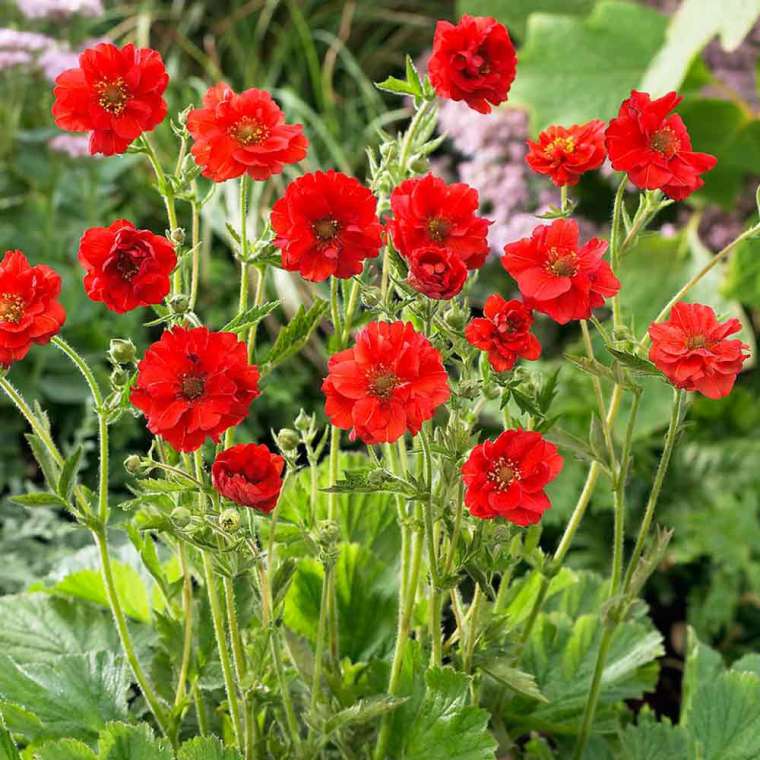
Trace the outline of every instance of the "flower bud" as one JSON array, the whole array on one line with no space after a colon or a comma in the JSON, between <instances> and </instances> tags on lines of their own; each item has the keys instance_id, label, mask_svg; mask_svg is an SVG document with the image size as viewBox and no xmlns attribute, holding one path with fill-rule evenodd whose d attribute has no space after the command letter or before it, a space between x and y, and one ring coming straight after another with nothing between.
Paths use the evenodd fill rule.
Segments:
<instances>
[{"instance_id":1,"label":"flower bud","mask_svg":"<svg viewBox=\"0 0 760 760\"><path fill-rule=\"evenodd\" d=\"M142 463L142 459L139 455L135 454L131 454L126 457L123 463L126 471L131 474L136 475L140 471Z\"/></svg>"},{"instance_id":2,"label":"flower bud","mask_svg":"<svg viewBox=\"0 0 760 760\"><path fill-rule=\"evenodd\" d=\"M241 522L239 511L232 508L227 508L219 515L219 526L227 533L234 533L239 529Z\"/></svg>"},{"instance_id":3,"label":"flower bud","mask_svg":"<svg viewBox=\"0 0 760 760\"><path fill-rule=\"evenodd\" d=\"M295 429L303 433L309 431L312 427L314 423L314 415L307 415L303 409L301 409L294 422Z\"/></svg>"},{"instance_id":4,"label":"flower bud","mask_svg":"<svg viewBox=\"0 0 760 760\"><path fill-rule=\"evenodd\" d=\"M459 383L458 390L458 395L463 398L471 400L477 398L480 392L478 382L474 380L466 380Z\"/></svg>"},{"instance_id":5,"label":"flower bud","mask_svg":"<svg viewBox=\"0 0 760 760\"><path fill-rule=\"evenodd\" d=\"M111 362L116 365L134 363L136 356L136 349L134 343L128 339L115 338L110 341L108 356Z\"/></svg>"},{"instance_id":6,"label":"flower bud","mask_svg":"<svg viewBox=\"0 0 760 760\"><path fill-rule=\"evenodd\" d=\"M191 523L192 516L189 510L184 507L177 507L172 510L170 517L175 526L179 528L185 528Z\"/></svg>"},{"instance_id":7,"label":"flower bud","mask_svg":"<svg viewBox=\"0 0 760 760\"><path fill-rule=\"evenodd\" d=\"M126 386L130 378L130 373L120 368L115 368L110 375L110 384L115 389L120 389Z\"/></svg>"},{"instance_id":8,"label":"flower bud","mask_svg":"<svg viewBox=\"0 0 760 760\"><path fill-rule=\"evenodd\" d=\"M445 323L453 330L457 332L463 331L468 319L468 313L455 304L445 312L443 316Z\"/></svg>"},{"instance_id":9,"label":"flower bud","mask_svg":"<svg viewBox=\"0 0 760 760\"><path fill-rule=\"evenodd\" d=\"M379 288L370 286L362 289L361 294L361 300L364 306L371 309L377 307L382 301L382 293Z\"/></svg>"},{"instance_id":10,"label":"flower bud","mask_svg":"<svg viewBox=\"0 0 760 760\"><path fill-rule=\"evenodd\" d=\"M287 428L282 428L277 435L277 446L284 452L291 452L297 449L301 439L299 433L294 430Z\"/></svg>"},{"instance_id":11,"label":"flower bud","mask_svg":"<svg viewBox=\"0 0 760 760\"><path fill-rule=\"evenodd\" d=\"M169 298L167 302L170 309L174 314L184 314L190 309L190 298L185 294L179 293Z\"/></svg>"},{"instance_id":12,"label":"flower bud","mask_svg":"<svg viewBox=\"0 0 760 760\"><path fill-rule=\"evenodd\" d=\"M169 238L174 244L180 245L184 243L185 239L185 232L183 228L178 227L171 230Z\"/></svg>"}]
</instances>

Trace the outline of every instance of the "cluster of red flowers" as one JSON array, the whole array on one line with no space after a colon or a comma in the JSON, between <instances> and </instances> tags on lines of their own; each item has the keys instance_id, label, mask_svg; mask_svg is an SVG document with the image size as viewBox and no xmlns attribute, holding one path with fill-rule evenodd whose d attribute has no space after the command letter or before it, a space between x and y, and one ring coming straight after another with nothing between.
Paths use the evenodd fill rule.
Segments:
<instances>
[{"instance_id":1,"label":"cluster of red flowers","mask_svg":"<svg viewBox=\"0 0 760 760\"><path fill-rule=\"evenodd\" d=\"M606 243L594 238L581 245L577 223L562 217L505 247L501 263L518 285L523 301L488 296L482 316L466 325L465 339L486 354L495 372L511 371L518 359L536 360L542 348L531 331L534 309L561 323L587 318L617 292L621 286L605 259ZM140 360L131 400L145 415L149 429L180 451L193 451L241 422L258 394L259 369L249 362L245 344L231 333L176 327L165 331ZM441 354L410 322L371 322L358 333L353 346L330 357L323 387L330 422L368 444L394 442L409 431L414 436L451 394ZM608 158L640 189L658 189L677 201L698 190L716 158L693 151L685 124L673 111L680 99L674 92L656 100L634 90L608 125L598 120L568 127L552 125L528 143L527 164L559 186L571 186ZM271 223L284 268L315 282L361 274L365 260L377 257L384 238L374 195L357 180L337 171L317 171L293 180L272 209ZM158 51L102 43L82 52L78 65L57 78L53 113L58 127L90 133L90 153L123 153L134 140L158 126L168 111L163 95L169 79ZM461 292L469 272L482 266L488 253L488 220L478 215L479 199L475 189L429 175L402 181L390 195L389 237L408 267L408 285L430 298L447 301ZM306 158L308 143L300 124L290 124L269 93L253 88L238 94L223 82L211 87L187 119L192 155L205 177L217 183L243 175L263 181ZM536 523L550 504L544 489L561 471L562 458L540 433L516 428L474 448L462 469L468 510L478 518L503 517L521 526ZM170 291L170 276L178 261L172 241L120 219L109 226L86 230L78 252L88 297L119 313L161 303ZM518 61L507 29L492 18L464 16L457 24L438 22L428 69L434 92L484 113L507 99ZM675 386L716 398L728 394L744 361L746 344L727 338L741 328L735 318L721 324L710 307L678 303L667 321L650 326L650 358ZM26 355L33 343L46 343L60 330L66 314L58 301L61 279L45 265L31 266L21 252L10 251L0 264L0 366L6 368ZM225 499L266 512L273 510L281 491L284 460L262 445L240 444L219 453L212 467L212 484Z\"/></svg>"}]
</instances>

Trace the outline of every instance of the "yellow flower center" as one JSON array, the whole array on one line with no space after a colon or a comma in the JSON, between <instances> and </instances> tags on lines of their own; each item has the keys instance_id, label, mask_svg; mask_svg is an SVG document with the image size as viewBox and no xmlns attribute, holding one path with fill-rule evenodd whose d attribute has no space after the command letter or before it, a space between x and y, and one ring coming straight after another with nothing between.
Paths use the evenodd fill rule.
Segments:
<instances>
[{"instance_id":1,"label":"yellow flower center","mask_svg":"<svg viewBox=\"0 0 760 760\"><path fill-rule=\"evenodd\" d=\"M98 94L98 102L101 107L108 112L114 115L121 115L124 111L129 98L129 92L122 78L118 78L114 80L103 80L96 84L95 89Z\"/></svg>"},{"instance_id":2,"label":"yellow flower center","mask_svg":"<svg viewBox=\"0 0 760 760\"><path fill-rule=\"evenodd\" d=\"M575 140L571 135L566 137L558 137L548 144L546 150L547 153L554 154L559 151L566 153L572 153L575 148Z\"/></svg>"},{"instance_id":3,"label":"yellow flower center","mask_svg":"<svg viewBox=\"0 0 760 760\"><path fill-rule=\"evenodd\" d=\"M680 149L680 141L673 130L669 127L665 127L653 133L650 139L650 147L654 150L662 154L665 158L670 158L676 154Z\"/></svg>"},{"instance_id":4,"label":"yellow flower center","mask_svg":"<svg viewBox=\"0 0 760 760\"><path fill-rule=\"evenodd\" d=\"M182 397L189 401L193 401L203 395L205 388L205 379L201 376L189 374L181 375L180 382Z\"/></svg>"},{"instance_id":5,"label":"yellow flower center","mask_svg":"<svg viewBox=\"0 0 760 760\"><path fill-rule=\"evenodd\" d=\"M325 242L334 239L338 234L340 227L339 223L335 218L327 217L313 223L312 228L316 237L321 241Z\"/></svg>"},{"instance_id":6,"label":"yellow flower center","mask_svg":"<svg viewBox=\"0 0 760 760\"><path fill-rule=\"evenodd\" d=\"M262 142L269 136L270 132L269 128L264 124L250 117L243 117L230 131L231 136L241 144L245 146L254 145Z\"/></svg>"},{"instance_id":7,"label":"yellow flower center","mask_svg":"<svg viewBox=\"0 0 760 760\"><path fill-rule=\"evenodd\" d=\"M577 271L577 254L573 251L552 247L549 253L549 257L545 265L547 270L552 274L559 277L572 277L576 275Z\"/></svg>"},{"instance_id":8,"label":"yellow flower center","mask_svg":"<svg viewBox=\"0 0 760 760\"><path fill-rule=\"evenodd\" d=\"M392 371L381 369L369 379L370 393L377 397L386 400L390 398L394 389L399 385L399 379Z\"/></svg>"},{"instance_id":9,"label":"yellow flower center","mask_svg":"<svg viewBox=\"0 0 760 760\"><path fill-rule=\"evenodd\" d=\"M448 235L450 230L450 224L446 219L439 217L433 217L428 220L427 226L429 237L434 241L440 243L444 241Z\"/></svg>"},{"instance_id":10,"label":"yellow flower center","mask_svg":"<svg viewBox=\"0 0 760 760\"><path fill-rule=\"evenodd\" d=\"M491 480L499 490L505 490L514 482L520 479L519 467L511 460L501 456L493 465L488 475L489 480Z\"/></svg>"},{"instance_id":11,"label":"yellow flower center","mask_svg":"<svg viewBox=\"0 0 760 760\"><path fill-rule=\"evenodd\" d=\"M5 293L0 295L0 322L6 322L12 324L18 324L23 317L25 304L23 300L20 296L13 294Z\"/></svg>"}]
</instances>

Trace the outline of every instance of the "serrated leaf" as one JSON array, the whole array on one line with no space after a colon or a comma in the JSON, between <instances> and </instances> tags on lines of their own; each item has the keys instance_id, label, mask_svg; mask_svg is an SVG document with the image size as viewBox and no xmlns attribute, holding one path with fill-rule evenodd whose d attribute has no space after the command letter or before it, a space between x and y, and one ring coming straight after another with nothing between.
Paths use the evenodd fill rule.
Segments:
<instances>
[{"instance_id":1,"label":"serrated leaf","mask_svg":"<svg viewBox=\"0 0 760 760\"><path fill-rule=\"evenodd\" d=\"M288 324L281 329L265 360L270 367L274 367L281 363L291 356L297 353L308 341L312 333L317 327L329 307L328 302L320 298L316 298L308 310L302 305Z\"/></svg>"},{"instance_id":2,"label":"serrated leaf","mask_svg":"<svg viewBox=\"0 0 760 760\"><path fill-rule=\"evenodd\" d=\"M55 490L58 483L60 472L60 468L50 456L46 447L36 435L26 432L25 437L29 445L33 455L43 473L46 483L51 489Z\"/></svg>"},{"instance_id":3,"label":"serrated leaf","mask_svg":"<svg viewBox=\"0 0 760 760\"><path fill-rule=\"evenodd\" d=\"M324 733L328 736L334 732L345 728L349 726L363 723L374 720L394 710L404 703L407 699L387 696L376 696L360 700L356 703L332 716L325 724Z\"/></svg>"},{"instance_id":4,"label":"serrated leaf","mask_svg":"<svg viewBox=\"0 0 760 760\"><path fill-rule=\"evenodd\" d=\"M240 753L236 750L224 746L218 738L214 737L197 737L182 744L177 753L177 760L242 760Z\"/></svg>"},{"instance_id":5,"label":"serrated leaf","mask_svg":"<svg viewBox=\"0 0 760 760\"><path fill-rule=\"evenodd\" d=\"M80 444L72 454L68 457L64 463L58 483L57 488L58 494L66 501L70 500L76 480L76 476L80 463L83 450Z\"/></svg>"},{"instance_id":6,"label":"serrated leaf","mask_svg":"<svg viewBox=\"0 0 760 760\"><path fill-rule=\"evenodd\" d=\"M688 749L688 734L680 727L674 726L666 719L660 722L640 717L638 726L628 726L621 736L622 760L678 760L691 760Z\"/></svg>"},{"instance_id":7,"label":"serrated leaf","mask_svg":"<svg viewBox=\"0 0 760 760\"><path fill-rule=\"evenodd\" d=\"M5 724L5 721L0 714L0 756L5 760L21 760L21 758L16 745Z\"/></svg>"},{"instance_id":8,"label":"serrated leaf","mask_svg":"<svg viewBox=\"0 0 760 760\"><path fill-rule=\"evenodd\" d=\"M100 734L98 743L99 751L99 760L173 760L173 754L169 745L165 740L157 740L152 730L147 724L131 725L124 723L111 722L107 725Z\"/></svg>"},{"instance_id":9,"label":"serrated leaf","mask_svg":"<svg viewBox=\"0 0 760 760\"><path fill-rule=\"evenodd\" d=\"M88 745L78 740L72 739L62 739L57 741L47 742L35 750L35 760L98 760L97 756Z\"/></svg>"},{"instance_id":10,"label":"serrated leaf","mask_svg":"<svg viewBox=\"0 0 760 760\"><path fill-rule=\"evenodd\" d=\"M67 502L58 494L46 492L32 492L34 493L23 494L9 497L10 501L19 505L30 508L39 507L44 507L67 508Z\"/></svg>"},{"instance_id":11,"label":"serrated leaf","mask_svg":"<svg viewBox=\"0 0 760 760\"><path fill-rule=\"evenodd\" d=\"M383 469L378 470L353 470L344 471L344 478L336 481L334 485L321 490L328 493L371 493L380 491L403 494L411 498L418 495L417 489L410 483Z\"/></svg>"},{"instance_id":12,"label":"serrated leaf","mask_svg":"<svg viewBox=\"0 0 760 760\"><path fill-rule=\"evenodd\" d=\"M152 478L146 478L138 481L137 485L140 490L145 493L178 493L186 491L197 491L198 489L196 485L189 481L184 481L178 482L173 480Z\"/></svg>"},{"instance_id":13,"label":"serrated leaf","mask_svg":"<svg viewBox=\"0 0 760 760\"><path fill-rule=\"evenodd\" d=\"M40 724L37 728L26 719L22 725L14 725L13 712L4 710L10 731L20 731L29 740L38 741L50 738L68 737L92 740L108 721L127 718L127 693L130 680L125 660L108 652L100 652L87 655L64 655L49 663L30 663L22 667L13 662L7 655L0 654L0 699L19 706L39 719Z\"/></svg>"},{"instance_id":14,"label":"serrated leaf","mask_svg":"<svg viewBox=\"0 0 760 760\"><path fill-rule=\"evenodd\" d=\"M381 82L375 83L375 87L379 90L395 94L404 95L409 95L413 96L418 94L418 92L413 85L404 80L399 79L395 77L390 76Z\"/></svg>"},{"instance_id":15,"label":"serrated leaf","mask_svg":"<svg viewBox=\"0 0 760 760\"><path fill-rule=\"evenodd\" d=\"M239 332L249 329L257 324L280 306L280 301L277 300L260 305L251 307L244 312L237 315L220 329L224 332Z\"/></svg>"},{"instance_id":16,"label":"serrated leaf","mask_svg":"<svg viewBox=\"0 0 760 760\"><path fill-rule=\"evenodd\" d=\"M626 367L630 371L638 374L658 376L662 376L660 372L653 363L635 354L617 349L607 346L608 352L614 356L616 360Z\"/></svg>"},{"instance_id":17,"label":"serrated leaf","mask_svg":"<svg viewBox=\"0 0 760 760\"><path fill-rule=\"evenodd\" d=\"M502 658L494 658L477 663L490 676L516 692L532 699L542 702L548 701L537 686L534 676L531 674L511 666Z\"/></svg>"}]
</instances>

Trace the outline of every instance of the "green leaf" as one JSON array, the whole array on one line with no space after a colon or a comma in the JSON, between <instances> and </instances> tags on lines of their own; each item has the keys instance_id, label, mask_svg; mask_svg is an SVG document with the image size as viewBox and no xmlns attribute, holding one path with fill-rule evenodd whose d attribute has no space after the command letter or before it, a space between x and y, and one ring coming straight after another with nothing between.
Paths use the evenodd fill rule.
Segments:
<instances>
[{"instance_id":1,"label":"green leaf","mask_svg":"<svg viewBox=\"0 0 760 760\"><path fill-rule=\"evenodd\" d=\"M328 302L320 298L316 298L308 310L302 305L287 325L281 329L275 341L263 363L267 363L271 368L276 366L298 352L305 345L327 311L329 306Z\"/></svg>"},{"instance_id":2,"label":"green leaf","mask_svg":"<svg viewBox=\"0 0 760 760\"><path fill-rule=\"evenodd\" d=\"M47 742L35 750L35 760L98 760L97 756L88 745L78 740L72 739L61 739L56 741Z\"/></svg>"},{"instance_id":3,"label":"green leaf","mask_svg":"<svg viewBox=\"0 0 760 760\"><path fill-rule=\"evenodd\" d=\"M47 448L37 436L28 432L25 437L29 445L34 457L43 473L46 483L51 489L55 489L58 483L60 470L59 466L52 458L48 452Z\"/></svg>"},{"instance_id":4,"label":"green leaf","mask_svg":"<svg viewBox=\"0 0 760 760\"><path fill-rule=\"evenodd\" d=\"M628 726L621 736L622 760L680 760L691 760L688 749L688 734L680 727L674 726L666 719L659 723L647 716L641 716L637 726Z\"/></svg>"},{"instance_id":5,"label":"green leaf","mask_svg":"<svg viewBox=\"0 0 760 760\"><path fill-rule=\"evenodd\" d=\"M11 731L23 733L27 739L37 741L49 738L69 737L91 740L108 721L126 718L129 677L126 663L109 652L99 652L87 655L64 655L49 663L30 663L20 667L6 655L0 655L0 699L20 707L32 714L39 720L38 728L27 719L20 725L15 724L16 713L2 708Z\"/></svg>"},{"instance_id":6,"label":"green leaf","mask_svg":"<svg viewBox=\"0 0 760 760\"><path fill-rule=\"evenodd\" d=\"M234 318L221 328L221 331L238 333L249 329L257 324L280 306L280 301L277 300L260 305L251 307L241 314L236 315Z\"/></svg>"},{"instance_id":7,"label":"green leaf","mask_svg":"<svg viewBox=\"0 0 760 760\"><path fill-rule=\"evenodd\" d=\"M729 53L736 48L752 28L760 14L760 2L756 0L723 0L719 3L709 0L684 0L671 18L667 31L665 43L651 62L642 80L640 89L657 97L679 88L693 59L716 34L720 35L722 48Z\"/></svg>"},{"instance_id":8,"label":"green leaf","mask_svg":"<svg viewBox=\"0 0 760 760\"><path fill-rule=\"evenodd\" d=\"M340 711L334 715L325 723L324 732L326 736L350 726L374 720L396 709L406 701L407 699L387 696L377 696L360 700L351 706Z\"/></svg>"},{"instance_id":9,"label":"green leaf","mask_svg":"<svg viewBox=\"0 0 760 760\"><path fill-rule=\"evenodd\" d=\"M81 459L83 448L79 445L71 456L67 458L61 471L61 475L57 487L57 492L64 500L69 501L76 481L76 476Z\"/></svg>"},{"instance_id":10,"label":"green leaf","mask_svg":"<svg viewBox=\"0 0 760 760\"><path fill-rule=\"evenodd\" d=\"M375 85L379 90L395 94L404 95L410 95L414 96L419 94L414 85L405 80L403 80L390 76L383 81L375 84Z\"/></svg>"},{"instance_id":11,"label":"green leaf","mask_svg":"<svg viewBox=\"0 0 760 760\"><path fill-rule=\"evenodd\" d=\"M217 737L197 737L181 745L177 753L177 760L242 760L240 753L236 750L225 747Z\"/></svg>"},{"instance_id":12,"label":"green leaf","mask_svg":"<svg viewBox=\"0 0 760 760\"><path fill-rule=\"evenodd\" d=\"M10 501L25 507L33 508L36 507L67 507L67 502L57 494L46 492L35 492L9 497Z\"/></svg>"},{"instance_id":13,"label":"green leaf","mask_svg":"<svg viewBox=\"0 0 760 760\"><path fill-rule=\"evenodd\" d=\"M0 599L0 652L9 657L17 664L53 662L62 655L75 654L83 655L104 650L119 651L119 641L111 616L95 608L69 600L52 597L44 594L30 594L7 595Z\"/></svg>"},{"instance_id":14,"label":"green leaf","mask_svg":"<svg viewBox=\"0 0 760 760\"><path fill-rule=\"evenodd\" d=\"M621 350L607 346L608 352L614 356L617 361L624 365L626 369L637 374L661 376L660 372L653 363L631 352Z\"/></svg>"},{"instance_id":15,"label":"green leaf","mask_svg":"<svg viewBox=\"0 0 760 760\"><path fill-rule=\"evenodd\" d=\"M146 623L150 621L150 604L148 591L140 575L134 567L114 560L111 564L116 592L126 615L137 621ZM93 569L82 569L68 575L46 590L50 593L81 599L97 604L105 608L109 607L108 598L100 571Z\"/></svg>"},{"instance_id":16,"label":"green leaf","mask_svg":"<svg viewBox=\"0 0 760 760\"><path fill-rule=\"evenodd\" d=\"M510 92L510 102L528 107L531 112L533 130L538 131L552 124L568 125L594 119L608 119L616 113L620 104L639 83L652 57L661 46L665 31L666 19L653 10L631 3L614 0L605 0L596 6L590 16L584 19L572 16L533 14L528 20L526 41L520 52L519 73Z\"/></svg>"},{"instance_id":17,"label":"green leaf","mask_svg":"<svg viewBox=\"0 0 760 760\"><path fill-rule=\"evenodd\" d=\"M725 281L722 288L722 292L726 297L755 308L760 307L760 240L747 240L738 246L731 255L728 263Z\"/></svg>"},{"instance_id":18,"label":"green leaf","mask_svg":"<svg viewBox=\"0 0 760 760\"><path fill-rule=\"evenodd\" d=\"M5 722L1 714L0 715L0 756L5 760L21 760L21 758L16 745L12 737L6 727Z\"/></svg>"},{"instance_id":19,"label":"green leaf","mask_svg":"<svg viewBox=\"0 0 760 760\"><path fill-rule=\"evenodd\" d=\"M330 493L372 493L380 491L403 494L410 498L418 495L417 489L410 483L384 469L366 470L344 470L344 479L336 481L335 485L321 490Z\"/></svg>"},{"instance_id":20,"label":"green leaf","mask_svg":"<svg viewBox=\"0 0 760 760\"><path fill-rule=\"evenodd\" d=\"M478 707L468 705L469 677L446 666L445 668L430 668L425 674L425 695L412 711L405 716L406 731L393 739L400 745L400 756L407 760L492 760L495 756L496 742L487 729L489 718L488 712Z\"/></svg>"},{"instance_id":21,"label":"green leaf","mask_svg":"<svg viewBox=\"0 0 760 760\"><path fill-rule=\"evenodd\" d=\"M475 16L491 16L503 23L509 28L510 34L514 31L520 38L524 37L528 18L535 13L580 16L587 15L594 7L596 0L458 0L457 9L460 16L465 13Z\"/></svg>"},{"instance_id":22,"label":"green leaf","mask_svg":"<svg viewBox=\"0 0 760 760\"><path fill-rule=\"evenodd\" d=\"M541 692L537 685L533 675L511 666L502 658L495 658L478 662L479 666L490 676L518 693L541 702L547 702L546 698Z\"/></svg>"},{"instance_id":23,"label":"green leaf","mask_svg":"<svg viewBox=\"0 0 760 760\"><path fill-rule=\"evenodd\" d=\"M695 696L701 688L712 681L724 671L723 661L719 653L699 641L693 628L689 626L687 630L687 635L684 676L683 674L680 716L680 723L685 724Z\"/></svg>"},{"instance_id":24,"label":"green leaf","mask_svg":"<svg viewBox=\"0 0 760 760\"><path fill-rule=\"evenodd\" d=\"M132 725L114 722L108 724L99 736L99 760L173 760L173 754L169 745L163 740L157 740L148 724Z\"/></svg>"}]
</instances>

